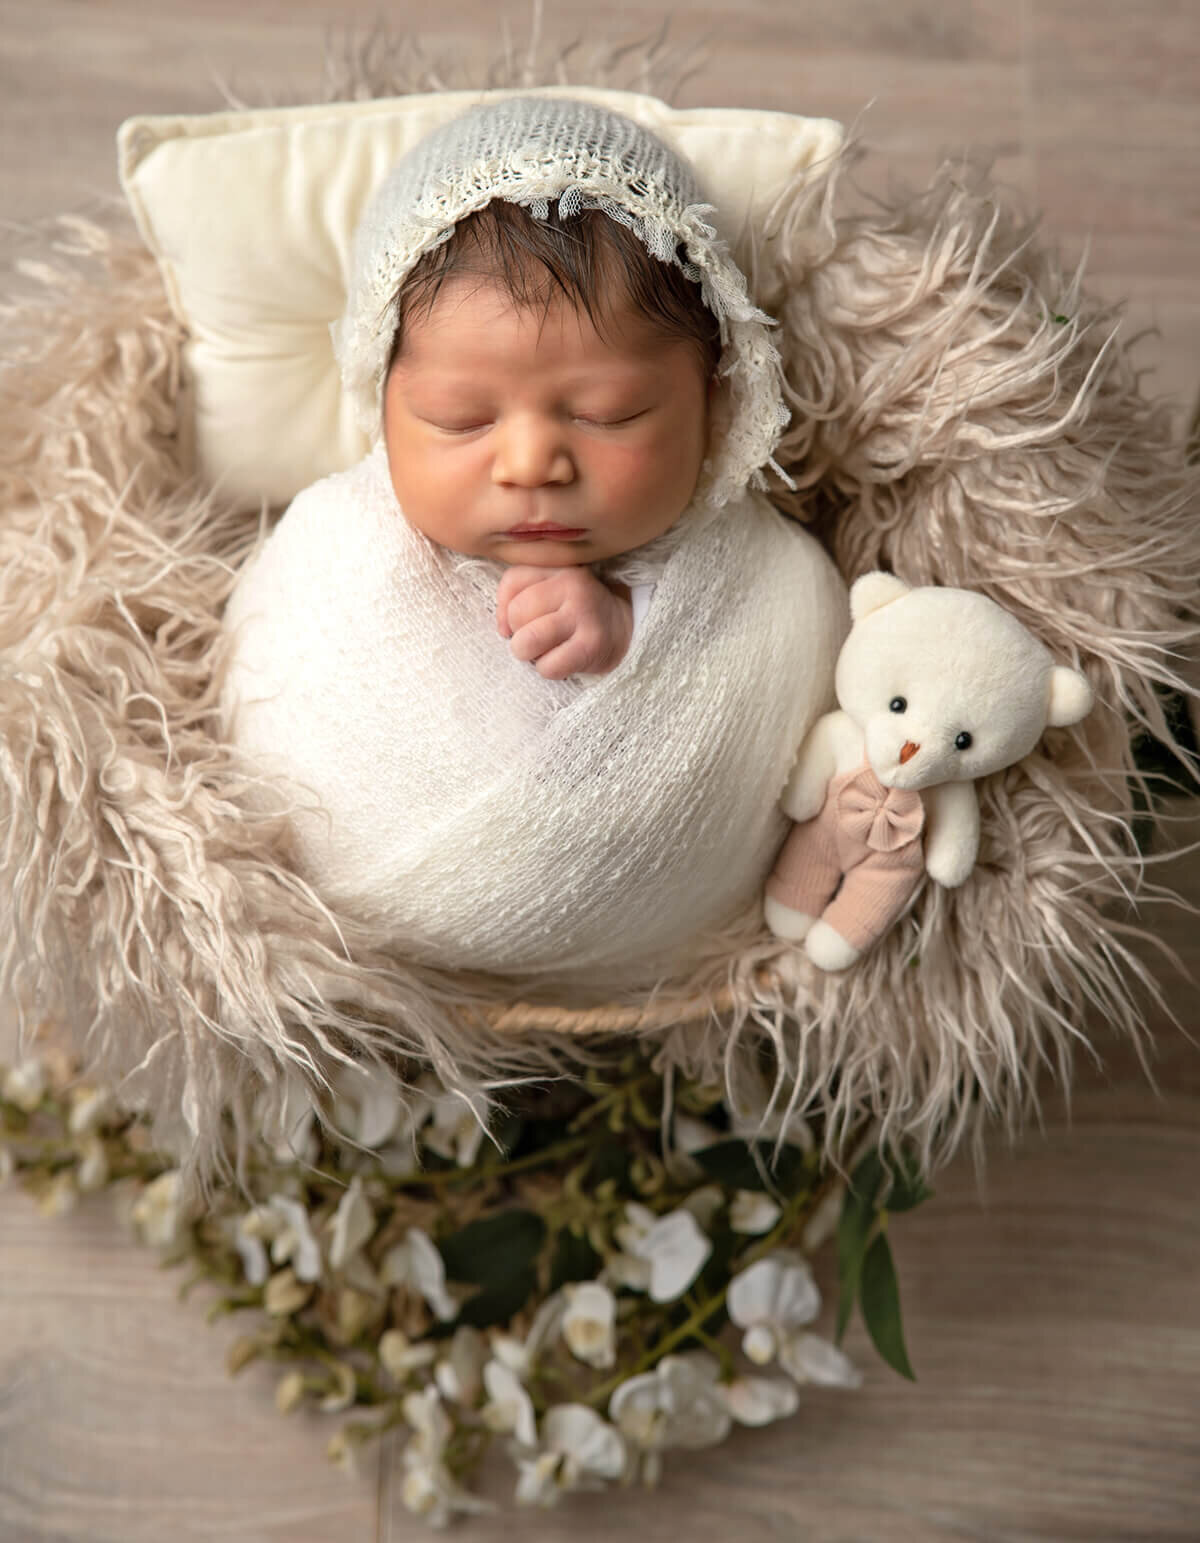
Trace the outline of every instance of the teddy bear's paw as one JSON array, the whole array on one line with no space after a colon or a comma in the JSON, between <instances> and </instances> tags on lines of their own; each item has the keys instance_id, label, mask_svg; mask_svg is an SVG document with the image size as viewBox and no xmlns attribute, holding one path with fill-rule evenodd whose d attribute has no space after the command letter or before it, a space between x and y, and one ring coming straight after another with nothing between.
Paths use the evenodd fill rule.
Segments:
<instances>
[{"instance_id":1,"label":"teddy bear's paw","mask_svg":"<svg viewBox=\"0 0 1200 1543\"><path fill-rule=\"evenodd\" d=\"M771 897L766 897L764 904L764 917L767 926L774 936L786 941L799 942L805 939L816 920L813 916L789 907Z\"/></svg>"},{"instance_id":2,"label":"teddy bear's paw","mask_svg":"<svg viewBox=\"0 0 1200 1543\"><path fill-rule=\"evenodd\" d=\"M807 933L805 945L809 958L821 969L828 972L843 971L855 963L861 956L861 951L855 948L823 920L817 920Z\"/></svg>"}]
</instances>

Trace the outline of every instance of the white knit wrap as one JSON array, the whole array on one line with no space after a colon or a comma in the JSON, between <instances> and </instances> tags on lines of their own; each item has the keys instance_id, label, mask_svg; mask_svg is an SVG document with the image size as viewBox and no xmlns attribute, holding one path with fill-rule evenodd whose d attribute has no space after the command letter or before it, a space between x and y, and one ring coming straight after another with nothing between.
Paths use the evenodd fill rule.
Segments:
<instances>
[{"instance_id":1,"label":"white knit wrap","mask_svg":"<svg viewBox=\"0 0 1200 1543\"><path fill-rule=\"evenodd\" d=\"M721 324L730 427L710 455L689 508L663 538L604 565L632 581L654 579L654 599L619 668L601 679L548 682L514 657L495 627L496 564L462 559L411 529L397 504L382 443L357 467L303 491L240 582L226 614L235 643L226 696L236 743L295 790L299 866L327 899L381 926L407 956L425 963L601 987L642 984L686 969L713 933L754 905L786 828L777 804L799 741L830 699L833 662L846 625L843 586L817 544L749 489L769 459L783 420L779 356L686 166L648 131L609 110L568 100L513 98L475 110L439 129L397 165L371 204L357 238L353 287L336 339L344 380L367 424L379 425L382 378L396 322L396 289L421 254L447 238L454 221L498 196L543 211L600 207L630 227L655 255L696 277Z\"/></svg>"},{"instance_id":2,"label":"white knit wrap","mask_svg":"<svg viewBox=\"0 0 1200 1543\"><path fill-rule=\"evenodd\" d=\"M523 206L544 219L552 200L564 219L584 208L599 208L632 230L655 257L678 265L700 284L703 298L720 323L723 348L721 372L728 395L730 424L704 468L689 517L693 520L758 484L787 419L779 357L770 337L771 320L750 301L745 279L706 216L712 213L689 166L651 132L622 115L595 104L562 98L515 97L479 106L432 133L398 162L371 201L356 233L351 286L344 318L331 329L345 389L354 401L361 426L372 438L379 433L384 370L397 322L396 292L421 255L448 240L455 223L497 198Z\"/></svg>"},{"instance_id":3,"label":"white knit wrap","mask_svg":"<svg viewBox=\"0 0 1200 1543\"><path fill-rule=\"evenodd\" d=\"M721 518L696 527L663 567L648 614L618 669L595 681L548 682L513 656L495 626L495 577L490 564L467 563L413 530L400 515L381 445L364 462L301 493L240 583L226 615L238 646L229 683L236 740L259 763L308 791L296 819L301 867L328 899L383 925L409 957L430 963L607 987L643 983L686 969L703 949L705 935L753 905L787 827L777 804L798 743L828 701L832 666L845 626L843 585L817 544L756 494L745 495Z\"/></svg>"}]
</instances>

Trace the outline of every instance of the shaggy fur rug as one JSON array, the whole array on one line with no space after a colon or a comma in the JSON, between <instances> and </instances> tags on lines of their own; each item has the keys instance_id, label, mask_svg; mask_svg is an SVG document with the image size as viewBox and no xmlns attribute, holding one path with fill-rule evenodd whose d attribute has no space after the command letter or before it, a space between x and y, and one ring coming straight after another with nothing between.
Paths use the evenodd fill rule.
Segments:
<instances>
[{"instance_id":1,"label":"shaggy fur rug","mask_svg":"<svg viewBox=\"0 0 1200 1543\"><path fill-rule=\"evenodd\" d=\"M811 1112L832 1156L867 1116L934 1165L993 1118L1014 1126L1031 1107L1042 1067L1068 1078L1073 1048L1097 1020L1136 1036L1152 979L1136 951L1133 906L1154 893L1130 834L1137 790L1130 741L1141 730L1169 738L1159 690L1178 689L1195 636L1200 554L1195 488L1164 412L1143 398L1111 310L1097 304L979 172L947 165L923 194L867 206L838 192L847 156L819 184L780 202L769 269L744 252L760 304L779 317L793 420L778 457L797 486L778 505L819 532L846 578L883 565L913 583L969 586L990 594L1093 682L1099 707L1075 730L1051 732L1035 755L981 785L982 843L978 872L960 892L925 886L903 924L844 977L821 977L747 917L711 941L710 962L690 980L664 982L649 1016L633 1005L629 1030L657 1036L660 1065L737 1083L739 1066L769 1049L780 1102ZM316 1089L340 1060L360 1059L405 1086L426 1066L474 1102L586 1054L581 1001L564 1001L556 1031L497 1032L496 1007L528 996L520 981L451 977L409 966L380 935L329 908L292 871L286 822L256 814L215 720L221 609L239 563L260 535L263 512L229 507L184 476L178 455L182 341L151 259L124 233L65 218L47 260L25 267L37 290L8 308L0 400L0 894L9 912L0 949L0 988L27 1017L67 1026L96 1074L155 1112L157 1141L182 1150L190 1177L203 1182L238 1160L263 1113L277 1119L298 1079ZM413 88L394 76L369 82L379 92Z\"/></svg>"}]
</instances>

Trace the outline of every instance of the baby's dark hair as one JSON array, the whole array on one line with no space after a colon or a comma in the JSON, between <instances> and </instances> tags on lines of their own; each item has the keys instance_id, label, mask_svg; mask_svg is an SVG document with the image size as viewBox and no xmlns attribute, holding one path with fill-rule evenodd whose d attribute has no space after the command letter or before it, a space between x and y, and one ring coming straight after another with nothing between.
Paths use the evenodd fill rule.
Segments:
<instances>
[{"instance_id":1,"label":"baby's dark hair","mask_svg":"<svg viewBox=\"0 0 1200 1543\"><path fill-rule=\"evenodd\" d=\"M687 278L677 265L657 259L629 229L598 209L585 209L563 220L554 204L545 219L536 219L525 208L497 199L456 223L449 240L425 253L403 281L398 293L397 323L388 360L388 372L402 350L406 326L416 317L429 315L444 283L453 278L470 275L500 284L519 307L546 308L561 293L576 311L585 314L603 337L622 301L666 338L693 343L707 378L715 376L722 352L719 323L703 301L699 284Z\"/></svg>"}]
</instances>

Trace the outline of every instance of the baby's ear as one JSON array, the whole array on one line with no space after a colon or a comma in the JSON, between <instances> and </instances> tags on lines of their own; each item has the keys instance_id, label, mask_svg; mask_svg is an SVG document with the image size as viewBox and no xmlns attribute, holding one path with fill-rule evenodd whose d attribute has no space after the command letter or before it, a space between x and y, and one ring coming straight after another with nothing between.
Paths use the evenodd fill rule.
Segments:
<instances>
[{"instance_id":1,"label":"baby's ear","mask_svg":"<svg viewBox=\"0 0 1200 1543\"><path fill-rule=\"evenodd\" d=\"M1054 727L1067 726L1080 721L1090 710L1093 704L1093 692L1086 678L1079 672L1063 666L1055 666L1051 670L1047 711L1047 724Z\"/></svg>"},{"instance_id":2,"label":"baby's ear","mask_svg":"<svg viewBox=\"0 0 1200 1543\"><path fill-rule=\"evenodd\" d=\"M852 620L856 621L910 592L909 586L895 576L877 570L860 576L850 588L850 607Z\"/></svg>"}]
</instances>

